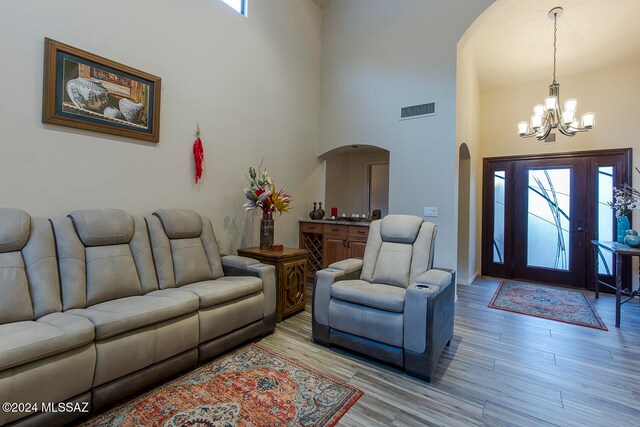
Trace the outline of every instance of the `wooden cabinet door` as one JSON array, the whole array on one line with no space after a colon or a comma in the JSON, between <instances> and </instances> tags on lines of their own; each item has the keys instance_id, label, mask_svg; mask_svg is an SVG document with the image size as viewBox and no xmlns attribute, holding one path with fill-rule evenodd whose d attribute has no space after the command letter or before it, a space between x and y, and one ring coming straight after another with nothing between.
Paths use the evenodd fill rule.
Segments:
<instances>
[{"instance_id":1,"label":"wooden cabinet door","mask_svg":"<svg viewBox=\"0 0 640 427\"><path fill-rule=\"evenodd\" d=\"M338 261L348 258L347 246L346 245L346 237L342 236L325 235L325 233L323 241L323 268L327 267L331 264Z\"/></svg>"},{"instance_id":2,"label":"wooden cabinet door","mask_svg":"<svg viewBox=\"0 0 640 427\"><path fill-rule=\"evenodd\" d=\"M304 310L306 301L305 296L306 268L306 259L300 259L295 261L287 262L282 263L279 270L280 277L279 279L280 287L279 313L278 318L281 319L290 314L300 310Z\"/></svg>"},{"instance_id":3,"label":"wooden cabinet door","mask_svg":"<svg viewBox=\"0 0 640 427\"><path fill-rule=\"evenodd\" d=\"M364 254L367 240L365 239L356 239L352 238L349 242L348 247L349 245L348 258L364 258Z\"/></svg>"}]
</instances>

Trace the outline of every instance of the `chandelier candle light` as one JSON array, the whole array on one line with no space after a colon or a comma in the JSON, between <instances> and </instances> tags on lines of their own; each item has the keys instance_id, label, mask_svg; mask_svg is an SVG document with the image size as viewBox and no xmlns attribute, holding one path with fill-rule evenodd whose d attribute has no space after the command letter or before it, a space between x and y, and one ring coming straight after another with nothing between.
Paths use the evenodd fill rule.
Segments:
<instances>
[{"instance_id":1,"label":"chandelier candle light","mask_svg":"<svg viewBox=\"0 0 640 427\"><path fill-rule=\"evenodd\" d=\"M591 129L595 123L595 114L591 112L583 113L581 123L576 119L577 99L573 98L567 99L564 104L564 112L560 108L559 85L556 80L557 24L557 20L562 14L564 10L560 7L554 7L547 16L554 21L554 40L553 47L554 51L553 70L553 81L549 88L549 96L545 98L544 103L535 106L533 110L534 114L531 118L530 123L523 121L518 123L518 131L520 136L526 138L535 136L538 140L543 141L548 137L552 129L556 129L565 136L571 137L575 135L579 132L585 132Z\"/></svg>"}]
</instances>

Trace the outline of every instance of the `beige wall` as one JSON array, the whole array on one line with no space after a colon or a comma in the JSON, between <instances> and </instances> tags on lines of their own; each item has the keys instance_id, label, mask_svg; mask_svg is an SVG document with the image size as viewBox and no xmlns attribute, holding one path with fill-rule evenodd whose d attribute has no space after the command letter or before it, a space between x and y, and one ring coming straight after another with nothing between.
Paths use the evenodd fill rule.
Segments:
<instances>
[{"instance_id":1,"label":"beige wall","mask_svg":"<svg viewBox=\"0 0 640 427\"><path fill-rule=\"evenodd\" d=\"M475 24L459 41L457 51L457 83L456 124L456 139L458 147L458 171L456 192L457 200L456 209L459 215L468 215L467 219L458 217L458 258L457 267L459 284L470 284L479 271L479 266L476 262L476 258L480 256L480 242L479 231L481 227L475 212L482 206L478 203L481 183L480 122L481 89L479 84L473 50L468 44L473 36ZM460 151L464 152L463 143L468 151L469 159L460 160ZM468 162L468 171L460 171L461 162ZM468 184L458 181L461 179L468 179Z\"/></svg>"},{"instance_id":2,"label":"beige wall","mask_svg":"<svg viewBox=\"0 0 640 427\"><path fill-rule=\"evenodd\" d=\"M258 216L243 212L246 167L264 160L277 184L293 194L295 211L276 219L276 241L297 246L297 219L306 216L304 208L323 194L324 166L316 157L319 114L322 11L310 0L252 1L246 19L219 0L155 1L150 0L105 2L76 0L4 0L0 17L0 100L0 205L25 209L35 215L61 215L80 208L119 207L136 214L149 213L160 207L191 207L212 218L222 251L233 252L237 247L258 244ZM43 40L46 36L162 77L161 139L158 145L41 123ZM205 179L195 188L193 184L193 163L191 150L196 122L200 123L205 149Z\"/></svg>"},{"instance_id":3,"label":"beige wall","mask_svg":"<svg viewBox=\"0 0 640 427\"><path fill-rule=\"evenodd\" d=\"M439 226L435 258L436 265L455 268L457 252L456 167L457 148L456 139L456 44L471 23L493 0L456 1L446 0L405 0L401 2L386 0L333 0L325 7L323 21L321 126L318 155L343 145L359 144L375 145L390 151L390 187L389 212L422 215L424 206L438 206L438 218L428 218ZM438 116L399 122L400 108L432 101L438 102Z\"/></svg>"}]
</instances>

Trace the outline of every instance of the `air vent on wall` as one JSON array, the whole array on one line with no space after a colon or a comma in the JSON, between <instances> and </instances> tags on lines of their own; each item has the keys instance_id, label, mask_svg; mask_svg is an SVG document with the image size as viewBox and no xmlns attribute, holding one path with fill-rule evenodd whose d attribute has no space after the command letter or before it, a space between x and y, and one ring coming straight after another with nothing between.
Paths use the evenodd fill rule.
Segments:
<instances>
[{"instance_id":1,"label":"air vent on wall","mask_svg":"<svg viewBox=\"0 0 640 427\"><path fill-rule=\"evenodd\" d=\"M400 120L403 120L417 118L432 116L436 115L436 102L429 103L401 108L401 115Z\"/></svg>"}]
</instances>

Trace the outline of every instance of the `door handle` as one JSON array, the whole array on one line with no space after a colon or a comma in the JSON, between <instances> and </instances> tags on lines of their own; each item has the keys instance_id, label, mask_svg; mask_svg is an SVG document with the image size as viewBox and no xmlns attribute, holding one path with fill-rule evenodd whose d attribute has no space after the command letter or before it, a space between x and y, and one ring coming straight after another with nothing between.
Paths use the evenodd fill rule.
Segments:
<instances>
[{"instance_id":1,"label":"door handle","mask_svg":"<svg viewBox=\"0 0 640 427\"><path fill-rule=\"evenodd\" d=\"M578 226L577 231L582 232L584 231L584 228L583 227L579 227Z\"/></svg>"}]
</instances>

